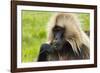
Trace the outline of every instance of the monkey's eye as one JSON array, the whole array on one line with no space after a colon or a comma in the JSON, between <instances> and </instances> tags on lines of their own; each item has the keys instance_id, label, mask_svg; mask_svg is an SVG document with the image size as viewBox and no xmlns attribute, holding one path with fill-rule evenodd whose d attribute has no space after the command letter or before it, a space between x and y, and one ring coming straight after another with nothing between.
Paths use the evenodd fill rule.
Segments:
<instances>
[{"instance_id":1,"label":"monkey's eye","mask_svg":"<svg viewBox=\"0 0 100 73\"><path fill-rule=\"evenodd\" d=\"M64 31L64 28L57 26L56 25L53 29L53 32Z\"/></svg>"},{"instance_id":2,"label":"monkey's eye","mask_svg":"<svg viewBox=\"0 0 100 73\"><path fill-rule=\"evenodd\" d=\"M61 29L59 28L57 28L52 31L56 32L61 31Z\"/></svg>"}]
</instances>

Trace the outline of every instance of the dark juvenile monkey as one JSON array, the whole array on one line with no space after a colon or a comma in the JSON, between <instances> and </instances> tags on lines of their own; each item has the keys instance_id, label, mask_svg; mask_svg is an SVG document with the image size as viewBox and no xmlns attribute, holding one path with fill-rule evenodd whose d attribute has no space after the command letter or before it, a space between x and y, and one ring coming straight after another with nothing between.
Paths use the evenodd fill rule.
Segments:
<instances>
[{"instance_id":1,"label":"dark juvenile monkey","mask_svg":"<svg viewBox=\"0 0 100 73\"><path fill-rule=\"evenodd\" d=\"M89 43L89 39L87 35L85 33L80 27L80 23L78 19L75 15L74 13L58 13L54 15L53 16L49 22L48 23L48 29L47 33L48 33L47 37L48 43L45 43L41 45L40 49L39 58L38 56L38 61L50 61L65 60L70 60L89 59L90 57L90 53L89 48L90 50L89 46L90 48Z\"/></svg>"}]
</instances>

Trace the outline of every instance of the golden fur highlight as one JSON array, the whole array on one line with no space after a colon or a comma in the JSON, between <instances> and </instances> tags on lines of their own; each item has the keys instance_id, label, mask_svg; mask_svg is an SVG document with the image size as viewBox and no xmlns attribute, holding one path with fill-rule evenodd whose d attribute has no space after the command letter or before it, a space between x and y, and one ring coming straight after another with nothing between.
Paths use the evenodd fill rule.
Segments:
<instances>
[{"instance_id":1,"label":"golden fur highlight","mask_svg":"<svg viewBox=\"0 0 100 73\"><path fill-rule=\"evenodd\" d=\"M52 29L57 25L61 27L64 27L66 29L65 32L64 36L66 41L68 41L71 45L73 49L74 52L78 54L79 53L78 50L80 51L81 48L83 44L86 46L86 49L84 49L85 55L84 56L88 57L89 55L89 47L90 49L89 44L89 38L81 28L80 25L80 23L77 17L74 13L57 13L53 15L48 23L47 34L48 32L47 36L47 40L50 44L54 39Z\"/></svg>"}]
</instances>

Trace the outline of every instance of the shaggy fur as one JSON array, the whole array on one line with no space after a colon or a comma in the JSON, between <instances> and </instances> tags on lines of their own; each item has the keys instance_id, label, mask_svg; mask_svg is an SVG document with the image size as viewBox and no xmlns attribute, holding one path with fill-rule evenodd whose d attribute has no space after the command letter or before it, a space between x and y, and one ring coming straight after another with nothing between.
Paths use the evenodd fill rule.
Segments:
<instances>
[{"instance_id":1,"label":"shaggy fur","mask_svg":"<svg viewBox=\"0 0 100 73\"><path fill-rule=\"evenodd\" d=\"M48 32L47 38L48 44L52 43L54 41L53 30L52 32L53 29L56 25L61 27L65 28L65 30L64 37L67 42L69 42L72 47L72 49L74 52L75 53L79 56L81 55L82 57L82 59L89 59L90 58L89 54L90 56L89 52L90 53L89 51L90 47L89 42L89 38L88 37L82 29L81 29L79 20L78 19L74 13L58 13L54 15L53 14L53 18L52 16L50 20L48 23L47 34ZM48 56L50 59L56 55L54 54L52 55L48 55ZM72 58L74 59L73 56ZM82 54L79 54L80 53Z\"/></svg>"}]
</instances>

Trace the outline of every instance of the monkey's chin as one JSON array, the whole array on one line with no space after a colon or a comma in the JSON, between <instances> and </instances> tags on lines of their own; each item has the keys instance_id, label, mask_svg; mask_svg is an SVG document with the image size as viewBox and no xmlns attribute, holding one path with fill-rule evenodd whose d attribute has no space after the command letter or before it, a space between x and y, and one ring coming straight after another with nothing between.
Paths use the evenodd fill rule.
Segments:
<instances>
[{"instance_id":1,"label":"monkey's chin","mask_svg":"<svg viewBox=\"0 0 100 73\"><path fill-rule=\"evenodd\" d=\"M57 44L59 43L55 43L50 46L52 46L54 50L58 50L58 51L62 49L63 45L62 43L60 44L61 43Z\"/></svg>"}]
</instances>

